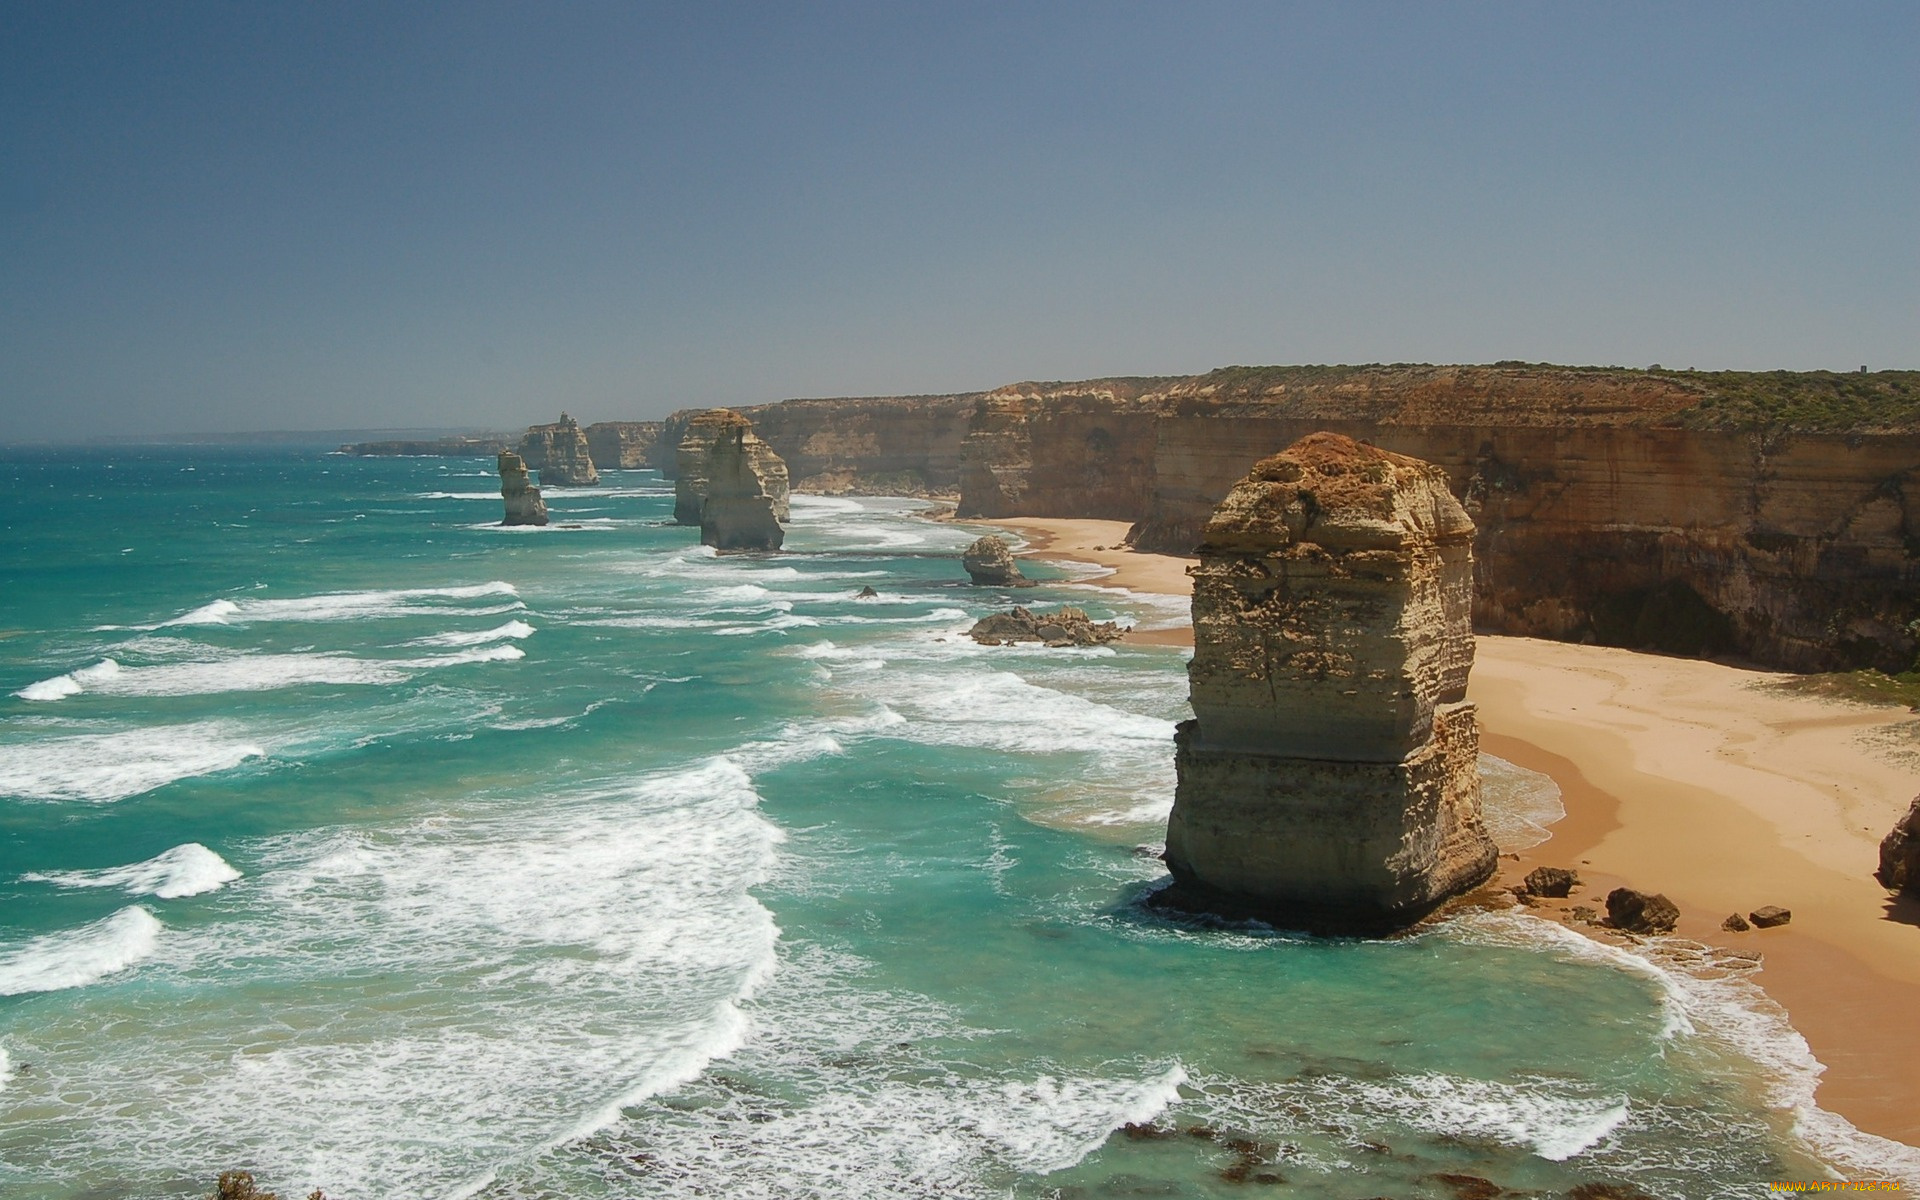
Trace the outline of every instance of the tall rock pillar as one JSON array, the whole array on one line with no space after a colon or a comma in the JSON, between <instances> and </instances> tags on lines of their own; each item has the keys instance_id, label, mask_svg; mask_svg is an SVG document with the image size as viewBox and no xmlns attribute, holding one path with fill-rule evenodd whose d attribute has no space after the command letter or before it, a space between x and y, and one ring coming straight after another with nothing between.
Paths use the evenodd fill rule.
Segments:
<instances>
[{"instance_id":1,"label":"tall rock pillar","mask_svg":"<svg viewBox=\"0 0 1920 1200\"><path fill-rule=\"evenodd\" d=\"M498 453L497 463L504 506L503 526L526 525L543 526L549 523L548 512L539 488L532 484L527 467L521 455L509 450L504 450Z\"/></svg>"},{"instance_id":2,"label":"tall rock pillar","mask_svg":"<svg viewBox=\"0 0 1920 1200\"><path fill-rule=\"evenodd\" d=\"M594 465L587 437L575 419L563 411L559 420L553 424L531 426L522 440L521 452L527 463L539 471L541 484L549 486L591 486L599 484L600 478Z\"/></svg>"},{"instance_id":3,"label":"tall rock pillar","mask_svg":"<svg viewBox=\"0 0 1920 1200\"><path fill-rule=\"evenodd\" d=\"M775 521L784 523L790 519L789 474L785 463L768 444L753 433L749 419L729 409L711 409L693 417L676 449L674 520L677 524L700 526L710 491L716 450L723 439L730 442L725 454L739 455L769 500ZM745 485L738 479L730 485L737 490Z\"/></svg>"},{"instance_id":4,"label":"tall rock pillar","mask_svg":"<svg viewBox=\"0 0 1920 1200\"><path fill-rule=\"evenodd\" d=\"M1440 468L1334 434L1318 433L1257 464L1214 511L1198 550L1193 607L1196 649L1189 671L1194 719L1176 732L1177 793L1167 835L1167 862L1175 878L1164 901L1185 908L1250 915L1320 932L1379 932L1410 924L1446 898L1488 879L1498 859L1480 813L1476 710L1464 698L1473 652L1470 623L1473 523L1450 493Z\"/></svg>"}]
</instances>

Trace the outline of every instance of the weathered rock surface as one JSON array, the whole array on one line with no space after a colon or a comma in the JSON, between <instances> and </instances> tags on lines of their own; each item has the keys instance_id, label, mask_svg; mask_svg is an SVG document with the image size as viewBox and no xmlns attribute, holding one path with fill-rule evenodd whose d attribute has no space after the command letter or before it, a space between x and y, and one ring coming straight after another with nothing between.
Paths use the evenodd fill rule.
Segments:
<instances>
[{"instance_id":1,"label":"weathered rock surface","mask_svg":"<svg viewBox=\"0 0 1920 1200\"><path fill-rule=\"evenodd\" d=\"M1887 888L1913 896L1920 896L1920 797L1916 797L1905 816L1897 823L1880 844L1877 880Z\"/></svg>"},{"instance_id":2,"label":"weathered rock surface","mask_svg":"<svg viewBox=\"0 0 1920 1200\"><path fill-rule=\"evenodd\" d=\"M1024 607L1016 607L1007 612L992 614L978 621L969 631L969 636L982 645L999 645L1018 642L1039 642L1052 646L1087 646L1103 644L1118 640L1127 631L1112 621L1094 623L1085 612L1077 607L1065 606L1052 613L1031 611Z\"/></svg>"},{"instance_id":3,"label":"weathered rock surface","mask_svg":"<svg viewBox=\"0 0 1920 1200\"><path fill-rule=\"evenodd\" d=\"M676 490L676 518L680 520L682 505L696 509L702 543L720 550L774 550L783 545L789 483L784 463L754 434L747 419L727 410L716 410L694 426L680 447L682 471Z\"/></svg>"},{"instance_id":4,"label":"weathered rock surface","mask_svg":"<svg viewBox=\"0 0 1920 1200\"><path fill-rule=\"evenodd\" d=\"M746 465L771 501L774 520L783 523L790 519L788 468L779 455L753 432L750 420L730 409L713 409L700 413L687 423L676 452L676 485L675 522L684 525L702 525L705 501L709 493L714 449L723 439L736 432L745 433L737 441L749 460Z\"/></svg>"},{"instance_id":5,"label":"weathered rock surface","mask_svg":"<svg viewBox=\"0 0 1920 1200\"><path fill-rule=\"evenodd\" d=\"M539 471L541 484L548 486L593 486L600 482L585 433L574 418L563 412L556 423L531 426L521 442L521 455L531 468Z\"/></svg>"},{"instance_id":6,"label":"weathered rock surface","mask_svg":"<svg viewBox=\"0 0 1920 1200\"><path fill-rule=\"evenodd\" d=\"M1189 669L1194 719L1176 733L1177 792L1167 836L1167 862L1176 879L1167 900L1180 906L1258 912L1287 925L1325 931L1375 931L1410 924L1445 899L1490 877L1498 856L1480 815L1475 710L1464 698L1473 649L1468 617L1473 527L1435 467L1335 435L1320 433L1261 463L1228 494L1207 526L1194 575L1195 654Z\"/></svg>"},{"instance_id":7,"label":"weathered rock surface","mask_svg":"<svg viewBox=\"0 0 1920 1200\"><path fill-rule=\"evenodd\" d=\"M1623 887L1610 891L1606 897L1607 923L1615 928L1639 934L1657 934L1671 932L1677 924L1679 913L1676 905L1663 894L1650 894Z\"/></svg>"},{"instance_id":8,"label":"weathered rock surface","mask_svg":"<svg viewBox=\"0 0 1920 1200\"><path fill-rule=\"evenodd\" d=\"M1006 541L994 535L984 535L968 546L962 556L962 564L973 584L983 586L1016 587L1030 587L1036 585L1021 574Z\"/></svg>"},{"instance_id":9,"label":"weathered rock surface","mask_svg":"<svg viewBox=\"0 0 1920 1200\"><path fill-rule=\"evenodd\" d=\"M539 488L533 485L524 461L520 455L510 450L503 450L498 453L497 466L501 481L501 492L504 503L503 525L526 525L543 526L549 523L548 513Z\"/></svg>"},{"instance_id":10,"label":"weathered rock surface","mask_svg":"<svg viewBox=\"0 0 1920 1200\"><path fill-rule=\"evenodd\" d=\"M1745 932L1751 929L1750 923L1736 911L1724 919L1721 926L1722 930L1732 932Z\"/></svg>"},{"instance_id":11,"label":"weathered rock surface","mask_svg":"<svg viewBox=\"0 0 1920 1200\"><path fill-rule=\"evenodd\" d=\"M1559 898L1567 897L1579 882L1577 873L1569 869L1549 866L1543 866L1533 870L1525 877L1524 886L1527 893L1537 896Z\"/></svg>"},{"instance_id":12,"label":"weathered rock surface","mask_svg":"<svg viewBox=\"0 0 1920 1200\"><path fill-rule=\"evenodd\" d=\"M584 432L591 458L597 468L634 469L654 466L654 447L660 439L663 423L658 421L638 421L634 422L601 422L585 427Z\"/></svg>"}]
</instances>

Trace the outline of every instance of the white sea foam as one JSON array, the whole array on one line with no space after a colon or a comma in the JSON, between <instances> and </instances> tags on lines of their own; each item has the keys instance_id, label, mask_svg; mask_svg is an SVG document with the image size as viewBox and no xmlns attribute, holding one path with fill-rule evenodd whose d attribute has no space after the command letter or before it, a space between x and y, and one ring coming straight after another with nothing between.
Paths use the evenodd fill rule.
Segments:
<instances>
[{"instance_id":1,"label":"white sea foam","mask_svg":"<svg viewBox=\"0 0 1920 1200\"><path fill-rule=\"evenodd\" d=\"M151 727L114 733L55 736L0 745L0 794L29 799L110 802L137 795L180 779L227 770L267 752L240 729L227 723L209 722L183 725Z\"/></svg>"},{"instance_id":2,"label":"white sea foam","mask_svg":"<svg viewBox=\"0 0 1920 1200\"><path fill-rule=\"evenodd\" d=\"M30 873L22 876L23 880L50 882L62 887L79 888L117 887L136 895L150 895L162 899L174 899L209 893L243 876L215 852L200 843L187 843L172 848L151 859L122 867L58 872Z\"/></svg>"},{"instance_id":3,"label":"white sea foam","mask_svg":"<svg viewBox=\"0 0 1920 1200\"><path fill-rule=\"evenodd\" d=\"M523 621L514 620L490 630L467 632L450 632L416 639L409 644L424 646L473 646L501 640L526 638L536 632L536 628Z\"/></svg>"},{"instance_id":4,"label":"white sea foam","mask_svg":"<svg viewBox=\"0 0 1920 1200\"><path fill-rule=\"evenodd\" d=\"M221 654L216 657L127 668L111 661L35 684L15 694L41 702L63 699L86 692L113 696L164 697L262 691L314 685L390 685L407 681L418 671L483 662L515 660L524 657L524 651L514 645L485 645L455 653L403 660L366 659L335 653ZM513 635L490 634L485 641Z\"/></svg>"},{"instance_id":5,"label":"white sea foam","mask_svg":"<svg viewBox=\"0 0 1920 1200\"><path fill-rule=\"evenodd\" d=\"M42 702L56 700L80 693L90 687L109 682L122 673L121 665L110 657L93 665L29 685L13 694L23 699Z\"/></svg>"},{"instance_id":6,"label":"white sea foam","mask_svg":"<svg viewBox=\"0 0 1920 1200\"><path fill-rule=\"evenodd\" d=\"M1478 769L1482 785L1482 806L1489 834L1502 851L1516 851L1537 845L1549 839L1549 827L1566 815L1560 789L1551 777L1484 753L1479 756Z\"/></svg>"},{"instance_id":7,"label":"white sea foam","mask_svg":"<svg viewBox=\"0 0 1920 1200\"><path fill-rule=\"evenodd\" d=\"M0 947L0 995L15 995L85 987L120 972L155 953L162 925L154 916L139 906L129 906L103 919L71 931L40 936L14 947Z\"/></svg>"},{"instance_id":8,"label":"white sea foam","mask_svg":"<svg viewBox=\"0 0 1920 1200\"><path fill-rule=\"evenodd\" d=\"M173 619L142 628L270 622L323 622L404 616L456 607L439 602L468 600L496 596L517 596L517 588L501 580L483 584L440 588L392 589L329 593L298 597L218 599Z\"/></svg>"}]
</instances>

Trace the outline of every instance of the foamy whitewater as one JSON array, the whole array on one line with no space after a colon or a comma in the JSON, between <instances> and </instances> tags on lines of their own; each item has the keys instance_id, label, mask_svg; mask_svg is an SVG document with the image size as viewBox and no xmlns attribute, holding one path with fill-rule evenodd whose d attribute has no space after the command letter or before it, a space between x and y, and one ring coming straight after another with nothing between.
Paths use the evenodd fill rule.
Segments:
<instances>
[{"instance_id":1,"label":"foamy whitewater","mask_svg":"<svg viewBox=\"0 0 1920 1200\"><path fill-rule=\"evenodd\" d=\"M1254 1187L1332 1198L1433 1195L1435 1174L1472 1175L1543 1196L1604 1182L1665 1198L1751 1195L1775 1178L1920 1178L1914 1151L1863 1135L1817 1106L1819 1065L1739 963L1678 942L1632 955L1519 913L1474 913L1395 942L1322 942L1268 930L1171 924L1145 911L1172 791L1171 728L1187 714L1183 654L1167 647L979 648L963 630L997 606L1066 603L1149 627L1177 621L1182 602L1109 587L1085 567L1036 565L1041 588L1008 595L966 587L956 555L979 530L918 519L916 501L796 496L787 554L718 557L670 520L672 488L650 472L607 472L607 488L550 490L554 526L505 532L477 460L360 460L317 452L180 450L41 453L1 460L16 496L0 551L10 586L0 665L0 1194L32 1200L207 1196L219 1171L244 1166L279 1194L344 1198L1226 1196ZM1482 763L1493 830L1509 848L1537 843L1563 811L1551 781L1490 757Z\"/></svg>"}]
</instances>

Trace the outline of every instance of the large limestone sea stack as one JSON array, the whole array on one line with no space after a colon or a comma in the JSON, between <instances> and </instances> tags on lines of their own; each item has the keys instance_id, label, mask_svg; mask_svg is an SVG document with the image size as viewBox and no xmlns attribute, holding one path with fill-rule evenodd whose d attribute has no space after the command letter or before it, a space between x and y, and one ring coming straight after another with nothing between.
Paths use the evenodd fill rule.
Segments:
<instances>
[{"instance_id":1,"label":"large limestone sea stack","mask_svg":"<svg viewBox=\"0 0 1920 1200\"><path fill-rule=\"evenodd\" d=\"M526 464L520 455L510 450L499 451L497 462L504 508L503 525L512 526L526 525L543 526L549 523L548 513L539 488L532 484Z\"/></svg>"},{"instance_id":2,"label":"large limestone sea stack","mask_svg":"<svg viewBox=\"0 0 1920 1200\"><path fill-rule=\"evenodd\" d=\"M774 550L784 542L783 524L789 517L789 479L785 462L752 431L750 421L736 413L720 408L695 417L677 450L676 522L700 525L703 543L721 550Z\"/></svg>"},{"instance_id":3,"label":"large limestone sea stack","mask_svg":"<svg viewBox=\"0 0 1920 1200\"><path fill-rule=\"evenodd\" d=\"M1464 698L1473 651L1469 618L1474 527L1436 466L1323 432L1257 464L1215 510L1198 551L1193 604L1196 650L1189 671L1195 720L1183 723L1176 734L1178 785L1167 836L1167 862L1175 878L1163 901L1182 908L1261 917L1286 926L1330 933L1383 932L1410 924L1445 899L1487 880L1498 858L1480 814L1476 710Z\"/></svg>"},{"instance_id":4,"label":"large limestone sea stack","mask_svg":"<svg viewBox=\"0 0 1920 1200\"><path fill-rule=\"evenodd\" d=\"M556 423L531 426L522 441L522 456L539 471L541 484L549 486L592 486L601 483L592 458L587 437L575 419L563 412Z\"/></svg>"}]
</instances>

